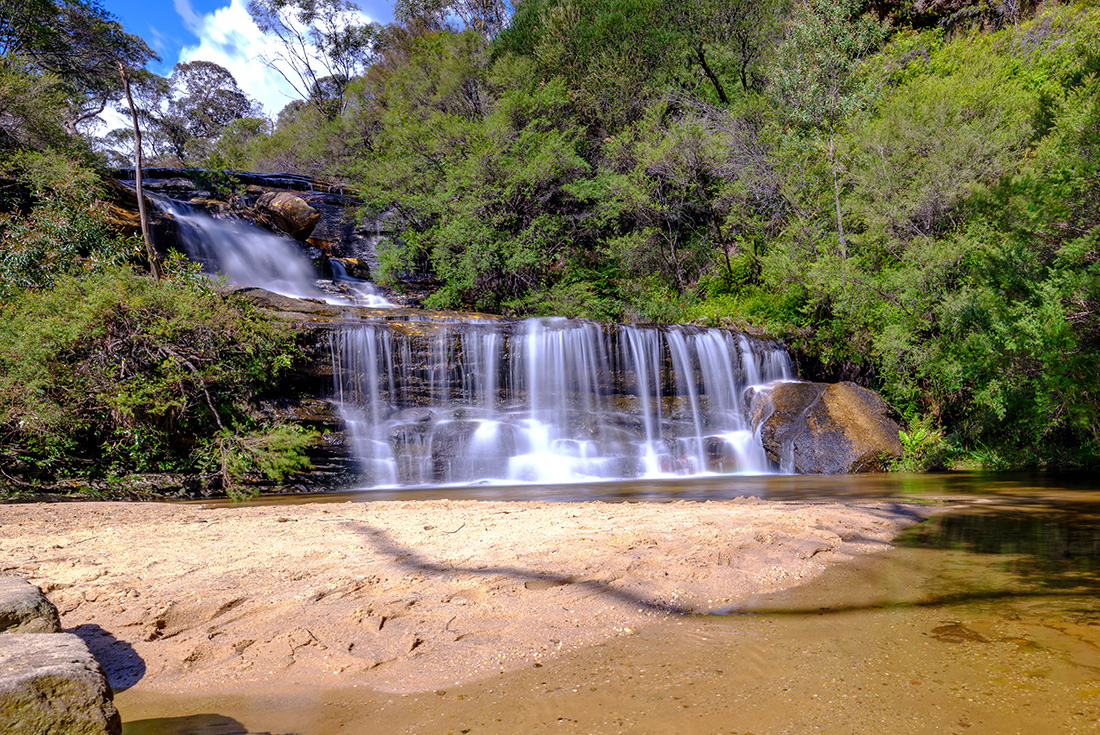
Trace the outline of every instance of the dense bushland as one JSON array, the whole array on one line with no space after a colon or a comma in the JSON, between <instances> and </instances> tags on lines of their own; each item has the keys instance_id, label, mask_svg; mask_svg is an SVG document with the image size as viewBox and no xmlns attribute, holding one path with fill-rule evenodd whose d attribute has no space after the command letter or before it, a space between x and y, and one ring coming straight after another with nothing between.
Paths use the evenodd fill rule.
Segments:
<instances>
[{"instance_id":1,"label":"dense bushland","mask_svg":"<svg viewBox=\"0 0 1100 735\"><path fill-rule=\"evenodd\" d=\"M29 476L77 475L92 478L121 477L134 472L196 472L207 475L215 486L232 492L250 470L278 478L308 466L303 450L310 437L291 428L262 422L251 407L251 399L289 369L294 353L293 335L252 313L248 307L213 292L203 276L181 276L159 283L128 268L113 267L77 277L61 275L50 289L25 291L0 306L0 444L10 461L30 466Z\"/></svg>"},{"instance_id":2,"label":"dense bushland","mask_svg":"<svg viewBox=\"0 0 1100 735\"><path fill-rule=\"evenodd\" d=\"M245 480L260 475L278 479L309 464L303 451L311 436L260 417L253 399L276 384L296 355L293 333L254 314L247 305L221 295L180 258L172 264L169 280L157 282L140 271L141 245L113 229L98 167L102 161L78 131L96 111L121 98L121 78L116 65L141 66L150 54L142 41L127 34L96 4L79 0L42 0L0 8L0 492L34 492L59 479L110 480L103 486L127 495L131 472L187 473L197 489L244 493Z\"/></svg>"},{"instance_id":3,"label":"dense bushland","mask_svg":"<svg viewBox=\"0 0 1100 735\"><path fill-rule=\"evenodd\" d=\"M922 465L966 457L996 467L1093 465L1100 456L1100 345L1098 338L1100 149L1100 13L1088 5L1046 5L1029 18L1016 6L975 6L964 12L879 4L876 15L854 0L664 2L660 0L525 0L501 29L463 22L463 13L490 3L404 3L401 24L380 30L372 61L347 89L344 112L324 119L306 104L284 111L274 132L244 144L255 167L300 160L303 169L352 181L380 208L396 211L405 232L381 246L381 279L397 286L409 272L427 271L441 282L429 304L523 314L559 313L600 318L760 325L789 342L814 375L858 377L900 406L922 440Z\"/></svg>"}]
</instances>

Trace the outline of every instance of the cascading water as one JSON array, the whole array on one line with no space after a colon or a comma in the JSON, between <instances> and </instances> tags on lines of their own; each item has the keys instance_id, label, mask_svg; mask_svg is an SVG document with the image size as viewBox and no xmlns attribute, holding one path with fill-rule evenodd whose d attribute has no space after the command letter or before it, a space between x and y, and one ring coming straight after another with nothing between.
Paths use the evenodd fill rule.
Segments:
<instances>
[{"instance_id":1,"label":"cascading water","mask_svg":"<svg viewBox=\"0 0 1100 735\"><path fill-rule=\"evenodd\" d=\"M779 345L720 330L685 326L609 326L581 320L546 318L521 321L402 322L374 321L345 328L334 336L332 353L336 396L367 487L481 482L563 482L641 477L669 477L705 473L765 473L773 470L745 419L740 397L748 386L793 377L789 357Z\"/></svg>"},{"instance_id":2,"label":"cascading water","mask_svg":"<svg viewBox=\"0 0 1100 735\"><path fill-rule=\"evenodd\" d=\"M217 219L169 199L156 199L157 206L173 216L179 228L179 239L191 260L201 264L206 272L223 274L233 285L257 287L292 297L321 299L333 303L348 303L348 300L324 293L316 285L317 273L295 242L242 221ZM373 284L348 277L336 261L332 261L338 279L350 285L352 300L359 304L380 308L394 306L379 294Z\"/></svg>"}]
</instances>

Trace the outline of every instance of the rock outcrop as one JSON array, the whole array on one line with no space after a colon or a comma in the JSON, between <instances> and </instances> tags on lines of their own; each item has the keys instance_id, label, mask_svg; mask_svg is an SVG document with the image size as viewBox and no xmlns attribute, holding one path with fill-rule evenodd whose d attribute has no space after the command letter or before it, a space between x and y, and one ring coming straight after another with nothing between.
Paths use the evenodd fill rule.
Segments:
<instances>
[{"instance_id":1,"label":"rock outcrop","mask_svg":"<svg viewBox=\"0 0 1100 735\"><path fill-rule=\"evenodd\" d=\"M766 455L785 470L806 474L840 474L884 471L889 461L902 453L897 412L874 392L849 382L831 384L785 381L760 389L750 389L746 401L752 428L760 434Z\"/></svg>"},{"instance_id":2,"label":"rock outcrop","mask_svg":"<svg viewBox=\"0 0 1100 735\"><path fill-rule=\"evenodd\" d=\"M261 195L257 201L256 208L269 216L280 229L295 238L303 240L308 237L321 219L321 213L314 208L302 198L290 192L268 192Z\"/></svg>"},{"instance_id":3,"label":"rock outcrop","mask_svg":"<svg viewBox=\"0 0 1100 735\"><path fill-rule=\"evenodd\" d=\"M18 577L0 577L0 633L58 633L62 631L57 609L45 596L38 587Z\"/></svg>"},{"instance_id":4,"label":"rock outcrop","mask_svg":"<svg viewBox=\"0 0 1100 735\"><path fill-rule=\"evenodd\" d=\"M83 640L72 634L0 633L0 735L120 735L122 730L120 718L104 673Z\"/></svg>"}]
</instances>

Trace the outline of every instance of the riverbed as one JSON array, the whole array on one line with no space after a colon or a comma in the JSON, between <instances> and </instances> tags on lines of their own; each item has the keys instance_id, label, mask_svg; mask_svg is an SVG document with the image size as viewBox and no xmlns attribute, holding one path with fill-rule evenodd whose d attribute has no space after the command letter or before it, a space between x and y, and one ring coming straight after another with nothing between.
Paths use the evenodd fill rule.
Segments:
<instances>
[{"instance_id":1,"label":"riverbed","mask_svg":"<svg viewBox=\"0 0 1100 735\"><path fill-rule=\"evenodd\" d=\"M430 498L361 502L362 496L326 497L324 502L226 507L217 505L53 506L27 537L56 539L21 569L62 601L63 622L115 654L113 676L128 735L380 732L746 733L879 732L885 722L893 732L1095 732L1100 730L1100 613L1097 601L1098 497L1087 481L1069 487L1046 479L868 477L862 478L743 478L647 488L601 487L606 503L501 501L501 488L433 490ZM399 644L385 661L339 650L365 629L378 636L389 626ZM373 586L412 607L386 612L363 603ZM135 553L121 566L104 558L104 538ZM160 581L126 588L116 577L140 572ZM309 619L311 608L338 612L330 628ZM8 560L19 555L6 514L4 548ZM379 579L355 591L340 578L362 581L368 566ZM139 590L141 604L111 597L119 589ZM253 586L250 594L230 593L226 580ZM496 500L470 500L462 494L499 494ZM84 508L66 521L57 508ZM109 622L112 608L135 617ZM557 487L546 492L558 498L577 491ZM181 554L191 562L173 567L169 557Z\"/></svg>"}]
</instances>

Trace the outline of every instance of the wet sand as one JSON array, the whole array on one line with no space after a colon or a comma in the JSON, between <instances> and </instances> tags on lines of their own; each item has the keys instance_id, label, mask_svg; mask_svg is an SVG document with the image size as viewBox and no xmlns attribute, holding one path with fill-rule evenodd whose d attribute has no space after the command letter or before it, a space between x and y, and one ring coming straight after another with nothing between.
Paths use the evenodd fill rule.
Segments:
<instances>
[{"instance_id":1,"label":"wet sand","mask_svg":"<svg viewBox=\"0 0 1100 735\"><path fill-rule=\"evenodd\" d=\"M135 702L130 718L141 715L141 696L167 703L169 696L206 697L218 692L290 688L301 693L352 687L398 703L409 693L447 691L475 682L539 671L572 656L590 656L595 647L633 638L657 622L681 621L681 615L731 608L756 595L785 589L816 577L830 567L886 548L898 531L923 517L920 507L891 503L785 503L747 499L701 503L570 503L447 501L344 503L262 507L103 503L0 505L0 573L22 576L41 586L61 611L63 626L85 638L107 670L122 703Z\"/></svg>"},{"instance_id":2,"label":"wet sand","mask_svg":"<svg viewBox=\"0 0 1100 735\"><path fill-rule=\"evenodd\" d=\"M1052 590L1025 584L1004 571L1005 558L959 551L896 549L856 559L829 570L805 586L746 600L750 615L673 617L652 623L624 636L464 685L416 694L396 695L355 688L271 687L195 696L152 695L131 689L117 699L127 723L124 735L222 735L244 733L323 735L370 733L469 733L473 734L560 733L565 735L658 734L754 735L868 733L990 735L1049 733L1091 735L1100 731L1100 604L1090 586Z\"/></svg>"}]
</instances>

